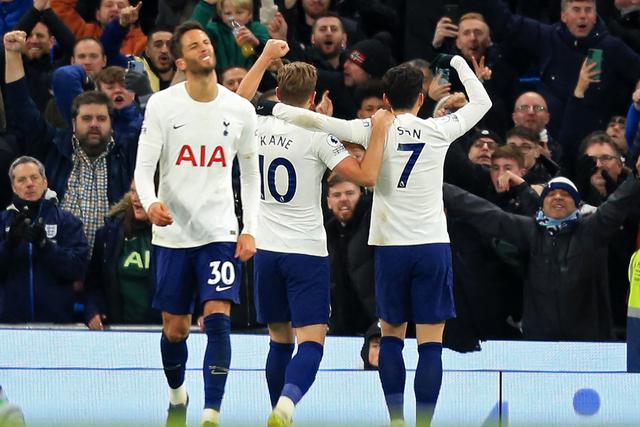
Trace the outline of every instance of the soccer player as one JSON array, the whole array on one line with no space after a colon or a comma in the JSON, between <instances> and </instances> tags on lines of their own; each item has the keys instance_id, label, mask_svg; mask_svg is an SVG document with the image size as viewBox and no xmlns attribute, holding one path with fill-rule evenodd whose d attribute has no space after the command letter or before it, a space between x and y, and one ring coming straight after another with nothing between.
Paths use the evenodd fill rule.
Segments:
<instances>
[{"instance_id":1,"label":"soccer player","mask_svg":"<svg viewBox=\"0 0 640 427\"><path fill-rule=\"evenodd\" d=\"M255 259L256 309L259 322L267 323L271 340L265 371L273 410L267 422L268 427L290 426L295 406L309 389L315 379L323 353L323 347L329 318L330 272L325 231L323 227L321 207L321 179L327 167L364 186L371 186L382 162L382 150L385 136L393 117L391 113L383 111L374 117L372 138L368 149L379 152L377 156L366 154L361 164L349 154L337 138L324 132L310 131L269 116L259 116L257 138L262 176L261 195L261 213L256 241L258 250ZM314 99L317 74L314 66L301 62L292 62L278 71L277 97L284 103L308 109ZM272 60L284 56L288 49L285 41L269 40L260 56L241 84L237 93L250 100L262 76ZM296 355L292 358L296 336L298 347Z\"/></svg>"},{"instance_id":2,"label":"soccer player","mask_svg":"<svg viewBox=\"0 0 640 427\"><path fill-rule=\"evenodd\" d=\"M392 68L382 77L385 88L384 101L396 117L387 135L382 166L375 185L369 244L374 246L376 299L382 332L379 360L379 374L390 416L392 426L404 426L403 404L406 373L402 354L407 322L415 321L419 356L414 385L417 408L417 425L429 425L438 396L442 378L441 345L444 322L455 315L452 292L451 257L442 199L443 163L449 144L472 128L491 107L491 102L481 83L461 56L440 56L435 63L442 68L451 66L456 70L471 102L454 113L439 118L419 119L416 115L423 101L421 90L423 75L419 69L406 65ZM274 116L313 130L322 130L336 135L339 139L367 145L371 134L371 121L365 120L344 121L280 103L273 108Z\"/></svg>"},{"instance_id":3,"label":"soccer player","mask_svg":"<svg viewBox=\"0 0 640 427\"><path fill-rule=\"evenodd\" d=\"M259 200L259 176L257 150L255 139L256 117L252 104L216 83L214 50L210 40L199 24L188 21L177 28L171 41L171 49L177 68L185 73L186 81L154 94L149 101L140 138L135 177L141 202L153 224L153 249L152 262L156 287L152 306L162 311L163 327L161 350L164 370L170 389L170 409L186 409L188 399L184 381L187 352L186 344L196 293L203 308L207 344L203 365L205 402L201 426L217 426L231 355L229 332L231 303L239 303L240 261L246 261L254 254ZM231 180L232 162L237 155L241 172L241 186L243 205L243 230L238 235L238 225L234 210L234 199ZM159 168L159 189L156 197L153 179L157 163Z\"/></svg>"}]
</instances>

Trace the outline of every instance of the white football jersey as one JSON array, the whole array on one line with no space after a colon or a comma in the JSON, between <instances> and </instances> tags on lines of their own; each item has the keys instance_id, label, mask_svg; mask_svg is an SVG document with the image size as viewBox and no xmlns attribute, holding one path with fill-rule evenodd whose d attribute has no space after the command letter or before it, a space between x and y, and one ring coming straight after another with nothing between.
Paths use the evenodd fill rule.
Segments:
<instances>
[{"instance_id":1,"label":"white football jersey","mask_svg":"<svg viewBox=\"0 0 640 427\"><path fill-rule=\"evenodd\" d=\"M244 232L254 235L257 226L258 192L259 179L257 149L255 142L256 118L254 107L247 101L218 84L218 96L212 102L196 102L187 93L185 83L181 83L153 95L148 102L139 142L135 179L141 202L146 211L157 200L166 204L173 218L173 224L163 227L153 226L153 243L160 246L175 248L195 247L217 241L236 242L238 235L238 226L234 208L234 198L231 179L233 161L237 154L242 176L242 188ZM157 198L154 190L153 177L157 162L159 171L159 186Z\"/></svg>"},{"instance_id":2,"label":"white football jersey","mask_svg":"<svg viewBox=\"0 0 640 427\"><path fill-rule=\"evenodd\" d=\"M326 133L310 131L283 121L272 116L264 117L258 117L257 140L259 152L261 204L256 244L259 249L285 253L294 253L317 256L327 256L326 238L321 208L321 180L327 168L332 169L349 155L340 141L335 137Z\"/></svg>"},{"instance_id":3,"label":"white football jersey","mask_svg":"<svg viewBox=\"0 0 640 427\"><path fill-rule=\"evenodd\" d=\"M368 244L380 246L399 246L449 242L442 198L443 170L445 156L450 143L461 136L474 126L491 107L491 102L484 88L462 57L456 55L451 61L451 66L455 68L469 96L470 102L456 112L437 119L431 118L424 120L410 114L399 114L389 129L386 139L382 165L374 190L371 226ZM310 111L278 103L273 110L274 116L312 130L321 130L336 135L340 140L352 142L367 146L371 132L371 120L343 120L329 117Z\"/></svg>"}]
</instances>

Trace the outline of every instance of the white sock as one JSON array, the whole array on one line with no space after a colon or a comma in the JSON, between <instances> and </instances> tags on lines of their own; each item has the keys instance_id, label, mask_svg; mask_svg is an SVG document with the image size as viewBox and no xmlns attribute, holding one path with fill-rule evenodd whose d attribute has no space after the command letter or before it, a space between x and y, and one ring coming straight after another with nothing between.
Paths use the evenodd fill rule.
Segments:
<instances>
[{"instance_id":1,"label":"white sock","mask_svg":"<svg viewBox=\"0 0 640 427\"><path fill-rule=\"evenodd\" d=\"M171 405L183 405L187 403L187 391L184 383L176 389L169 387L169 398Z\"/></svg>"},{"instance_id":2,"label":"white sock","mask_svg":"<svg viewBox=\"0 0 640 427\"><path fill-rule=\"evenodd\" d=\"M292 419L295 407L294 402L289 398L285 396L281 396L278 401L274 410L278 411L278 412L286 417L286 421L290 421Z\"/></svg>"},{"instance_id":3,"label":"white sock","mask_svg":"<svg viewBox=\"0 0 640 427\"><path fill-rule=\"evenodd\" d=\"M214 424L218 424L219 416L219 412L214 410L214 409L209 408L205 408L202 416L201 423L208 422L213 422Z\"/></svg>"}]
</instances>

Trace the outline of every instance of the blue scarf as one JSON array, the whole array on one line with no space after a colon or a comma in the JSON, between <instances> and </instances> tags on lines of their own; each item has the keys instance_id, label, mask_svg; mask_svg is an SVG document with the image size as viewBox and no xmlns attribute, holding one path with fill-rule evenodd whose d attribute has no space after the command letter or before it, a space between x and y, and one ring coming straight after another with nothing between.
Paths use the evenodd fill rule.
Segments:
<instances>
[{"instance_id":1,"label":"blue scarf","mask_svg":"<svg viewBox=\"0 0 640 427\"><path fill-rule=\"evenodd\" d=\"M573 213L566 217L561 219L556 219L550 218L546 216L541 208L536 212L536 220L539 225L543 227L548 231L550 235L554 235L560 231L564 229L575 225L580 216L580 212L576 209Z\"/></svg>"}]
</instances>

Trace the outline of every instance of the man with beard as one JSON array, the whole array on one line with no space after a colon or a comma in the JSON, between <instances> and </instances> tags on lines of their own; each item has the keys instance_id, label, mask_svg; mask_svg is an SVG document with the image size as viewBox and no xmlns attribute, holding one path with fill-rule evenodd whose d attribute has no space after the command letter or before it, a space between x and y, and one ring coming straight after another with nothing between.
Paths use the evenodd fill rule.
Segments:
<instances>
[{"instance_id":1,"label":"man with beard","mask_svg":"<svg viewBox=\"0 0 640 427\"><path fill-rule=\"evenodd\" d=\"M145 49L143 58L152 91L155 92L165 89L169 86L175 74L175 66L170 49L170 42L172 35L171 31L156 28L148 34L148 41Z\"/></svg>"},{"instance_id":2,"label":"man with beard","mask_svg":"<svg viewBox=\"0 0 640 427\"><path fill-rule=\"evenodd\" d=\"M291 60L298 60L312 63L318 70L337 71L341 71L344 63L347 57L346 51L347 39L347 34L344 29L342 18L334 12L326 12L318 17L313 24L311 32L311 46L305 50L300 44L293 45L291 50L286 57ZM286 35L283 31L279 33L273 29L281 18L278 15L270 26L270 34L275 38L286 39Z\"/></svg>"},{"instance_id":3,"label":"man with beard","mask_svg":"<svg viewBox=\"0 0 640 427\"><path fill-rule=\"evenodd\" d=\"M337 174L332 174L328 179L327 204L333 215L326 223L327 244L331 261L331 312L329 333L335 335L363 335L372 323L377 320L375 310L373 248L367 244L371 217L371 195L363 193L362 188L355 183Z\"/></svg>"},{"instance_id":4,"label":"man with beard","mask_svg":"<svg viewBox=\"0 0 640 427\"><path fill-rule=\"evenodd\" d=\"M256 116L251 104L217 83L215 53L209 37L198 23L186 22L177 28L171 41L171 49L177 68L185 73L186 81L154 94L147 104L135 172L135 179L140 200L153 225L152 260L156 290L152 307L162 311L163 325L161 352L164 371L169 387L169 414L184 414L188 403L187 389L184 383L187 358L187 340L196 296L202 307L207 344L203 364L204 388L204 410L200 426L219 426L219 413L231 360L230 333L231 304L240 302L241 261L247 261L256 251L255 241L260 193L257 146L255 142ZM232 186L232 163L235 156L240 166L243 216L243 227L240 231L234 209L234 196ZM157 196L154 184L154 174L158 167L160 179Z\"/></svg>"},{"instance_id":5,"label":"man with beard","mask_svg":"<svg viewBox=\"0 0 640 427\"><path fill-rule=\"evenodd\" d=\"M0 214L0 262L2 275L1 284L4 298L0 302L0 322L5 323L45 322L72 323L73 317L74 293L72 283L83 276L89 255L87 241L78 218L60 208L57 203L56 194L48 189L48 183L43 164L33 157L23 156L15 160L8 169L14 194L12 204Z\"/></svg>"},{"instance_id":6,"label":"man with beard","mask_svg":"<svg viewBox=\"0 0 640 427\"><path fill-rule=\"evenodd\" d=\"M83 93L74 98L71 110L71 128L57 129L47 123L29 95L22 60L21 52L26 42L26 34L21 31L14 31L4 35L5 56L6 102L13 107L7 110L9 130L16 134L23 150L43 160L50 173L48 186L57 193L62 209L70 212L81 219L88 239L92 246L95 232L101 225L110 205L120 200L127 191L132 177L136 146L135 141L112 137L111 100L104 93L93 91Z\"/></svg>"},{"instance_id":7,"label":"man with beard","mask_svg":"<svg viewBox=\"0 0 640 427\"><path fill-rule=\"evenodd\" d=\"M53 71L57 68L68 63L72 54L75 41L73 35L53 11L48 0L35 0L32 7L28 9L17 24L15 29L24 31L29 35L27 39L23 53L26 74L29 85L30 92L40 111L44 111L47 103L51 98L51 80ZM51 51L57 43L58 48L53 56ZM4 73L4 67L1 68L0 73Z\"/></svg>"},{"instance_id":8,"label":"man with beard","mask_svg":"<svg viewBox=\"0 0 640 427\"><path fill-rule=\"evenodd\" d=\"M502 47L493 43L491 37L491 31L482 14L472 12L462 15L457 24L453 23L449 17L444 16L438 21L431 46L438 52L457 53L464 57L483 83L493 102L493 107L483 120L482 125L503 134L509 126L509 115L510 103L515 99L517 75L515 71L505 58ZM458 92L462 90L462 84L453 77L451 92Z\"/></svg>"}]
</instances>

